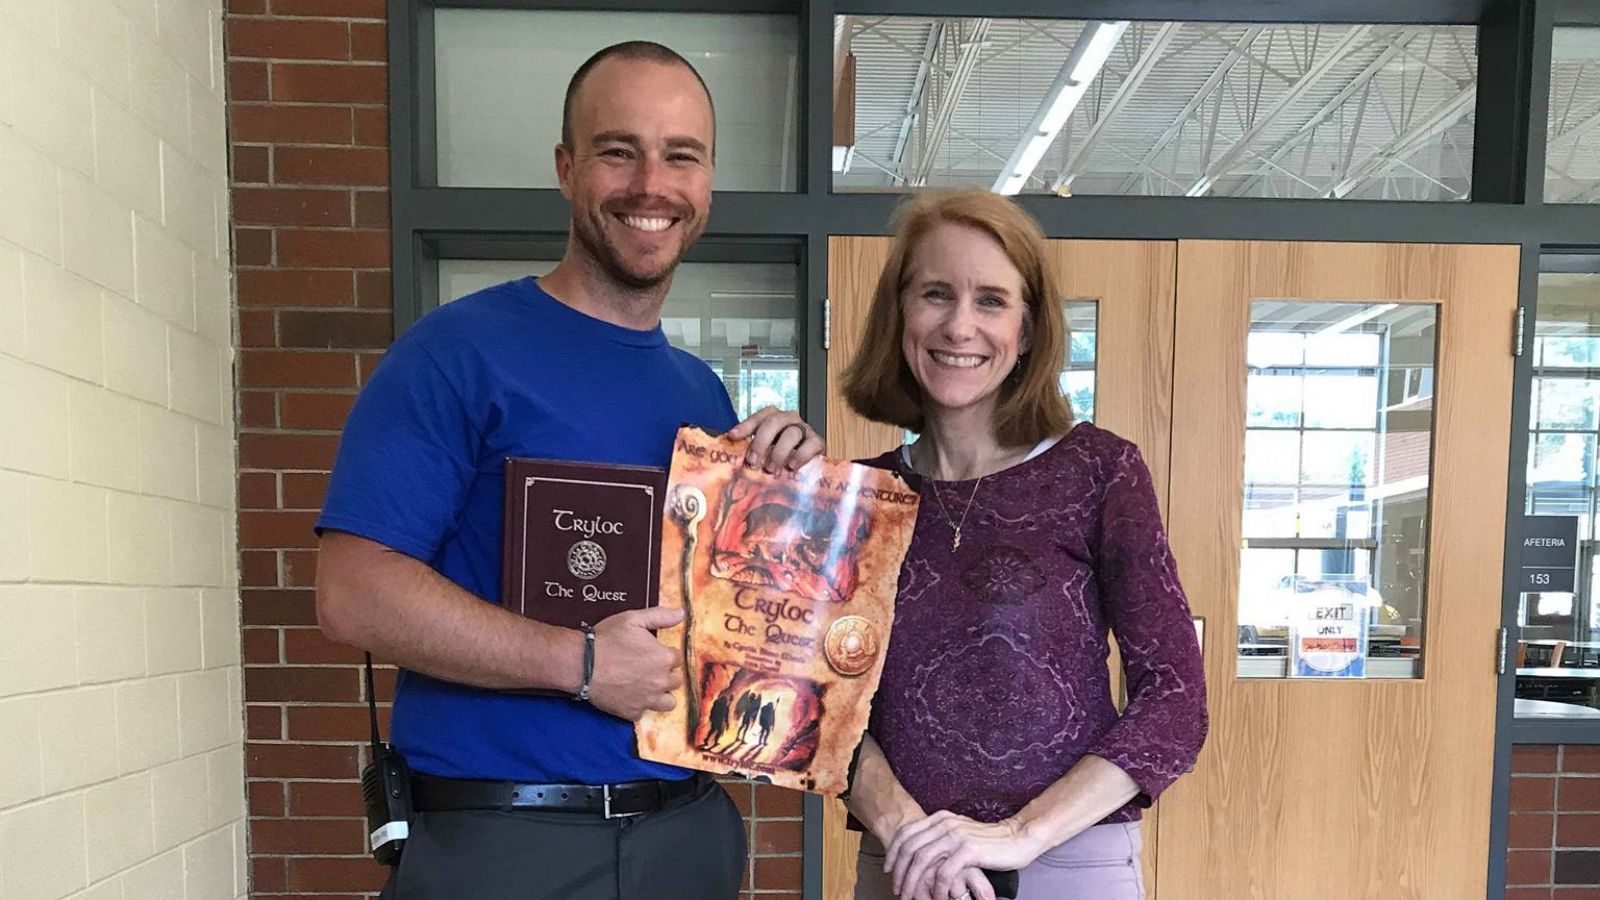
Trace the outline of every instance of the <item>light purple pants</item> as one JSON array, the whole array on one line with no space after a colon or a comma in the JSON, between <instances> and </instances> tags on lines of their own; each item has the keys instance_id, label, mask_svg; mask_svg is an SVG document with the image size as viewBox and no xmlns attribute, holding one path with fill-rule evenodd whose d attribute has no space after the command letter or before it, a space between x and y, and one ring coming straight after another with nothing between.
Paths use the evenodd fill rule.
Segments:
<instances>
[{"instance_id":1,"label":"light purple pants","mask_svg":"<svg viewBox=\"0 0 1600 900\"><path fill-rule=\"evenodd\" d=\"M1142 839L1139 822L1094 826L1043 854L1020 873L1020 890L1017 900L1145 900L1141 864ZM856 900L896 900L892 890L892 879L882 871L884 848L870 835L864 835L857 870Z\"/></svg>"}]
</instances>

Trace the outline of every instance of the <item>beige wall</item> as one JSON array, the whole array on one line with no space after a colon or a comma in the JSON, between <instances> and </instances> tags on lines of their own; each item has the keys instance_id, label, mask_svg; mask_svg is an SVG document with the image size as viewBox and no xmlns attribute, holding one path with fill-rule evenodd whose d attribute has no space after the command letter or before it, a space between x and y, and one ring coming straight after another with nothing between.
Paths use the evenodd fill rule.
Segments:
<instances>
[{"instance_id":1,"label":"beige wall","mask_svg":"<svg viewBox=\"0 0 1600 900\"><path fill-rule=\"evenodd\" d=\"M226 170L220 0L0 0L0 899L231 899L245 893L238 595L235 556L232 317L226 229Z\"/></svg>"}]
</instances>

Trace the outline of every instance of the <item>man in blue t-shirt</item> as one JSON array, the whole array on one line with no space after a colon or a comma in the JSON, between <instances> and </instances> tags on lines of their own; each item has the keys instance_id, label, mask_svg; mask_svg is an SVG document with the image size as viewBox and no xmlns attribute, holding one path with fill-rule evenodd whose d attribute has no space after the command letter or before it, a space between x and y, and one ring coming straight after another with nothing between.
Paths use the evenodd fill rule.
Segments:
<instances>
[{"instance_id":1,"label":"man in blue t-shirt","mask_svg":"<svg viewBox=\"0 0 1600 900\"><path fill-rule=\"evenodd\" d=\"M587 634L520 617L499 607L504 458L515 456L666 466L678 424L690 422L752 439L750 460L771 470L799 467L822 451L822 439L793 413L768 408L739 424L720 380L703 362L668 345L659 323L662 305L678 260L704 229L711 198L714 119L709 93L689 62L661 45L634 42L602 50L580 68L568 86L555 167L574 214L565 257L549 275L506 283L454 301L429 314L396 341L357 401L345 429L321 518L317 594L319 621L330 638L369 650L402 666L391 736L414 772L415 815L401 861L383 896L411 900L734 898L745 870L744 823L724 790L707 776L639 759L631 725L646 709L669 710L684 674L650 630L679 623L681 611L656 609L615 614L592 629L592 678L585 678ZM531 695L529 689L554 690L573 698Z\"/></svg>"}]
</instances>

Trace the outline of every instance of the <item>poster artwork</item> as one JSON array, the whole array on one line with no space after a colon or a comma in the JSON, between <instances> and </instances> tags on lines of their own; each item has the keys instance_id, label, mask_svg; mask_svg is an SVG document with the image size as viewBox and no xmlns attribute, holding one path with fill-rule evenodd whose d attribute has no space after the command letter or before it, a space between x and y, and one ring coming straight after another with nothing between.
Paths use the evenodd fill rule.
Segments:
<instances>
[{"instance_id":1,"label":"poster artwork","mask_svg":"<svg viewBox=\"0 0 1600 900\"><path fill-rule=\"evenodd\" d=\"M718 773L738 773L785 787L830 794L844 791L850 758L864 731L890 634L898 575L916 519L920 496L894 473L830 459L817 459L797 472L768 473L742 464L749 441L733 441L687 426L678 432L667 489L662 525L659 605L685 609L685 623L659 632L661 641L683 655L685 682L670 713L647 712L635 727L642 758Z\"/></svg>"}]
</instances>

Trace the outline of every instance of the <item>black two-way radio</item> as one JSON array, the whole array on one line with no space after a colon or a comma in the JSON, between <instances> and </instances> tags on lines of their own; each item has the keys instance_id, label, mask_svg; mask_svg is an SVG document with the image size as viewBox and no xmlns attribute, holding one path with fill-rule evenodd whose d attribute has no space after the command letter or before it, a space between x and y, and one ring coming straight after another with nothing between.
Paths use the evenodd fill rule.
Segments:
<instances>
[{"instance_id":1,"label":"black two-way radio","mask_svg":"<svg viewBox=\"0 0 1600 900\"><path fill-rule=\"evenodd\" d=\"M371 654L367 653L365 663L366 682L371 723L371 760L362 772L362 790L369 832L369 845L373 858L382 865L391 866L397 865L409 834L412 812L410 774L402 755L391 746L381 741L377 715Z\"/></svg>"}]
</instances>

